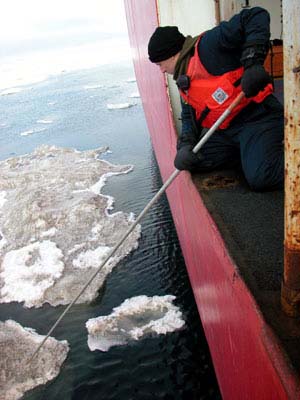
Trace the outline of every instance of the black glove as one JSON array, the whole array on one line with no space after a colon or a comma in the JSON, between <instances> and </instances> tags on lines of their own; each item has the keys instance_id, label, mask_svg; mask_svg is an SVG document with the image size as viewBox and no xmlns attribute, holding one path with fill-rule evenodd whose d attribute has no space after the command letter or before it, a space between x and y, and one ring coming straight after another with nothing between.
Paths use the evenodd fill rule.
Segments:
<instances>
[{"instance_id":1,"label":"black glove","mask_svg":"<svg viewBox=\"0 0 300 400\"><path fill-rule=\"evenodd\" d=\"M177 153L174 162L175 167L179 170L185 170L192 171L196 170L199 166L202 158L203 158L199 152L196 154L192 152L193 146L191 145L187 145L180 147L177 151Z\"/></svg>"},{"instance_id":2,"label":"black glove","mask_svg":"<svg viewBox=\"0 0 300 400\"><path fill-rule=\"evenodd\" d=\"M259 64L254 64L246 69L242 77L241 82L242 89L245 94L247 98L256 96L259 92L265 88L267 84L272 82L270 75L264 69L263 65Z\"/></svg>"}]
</instances>

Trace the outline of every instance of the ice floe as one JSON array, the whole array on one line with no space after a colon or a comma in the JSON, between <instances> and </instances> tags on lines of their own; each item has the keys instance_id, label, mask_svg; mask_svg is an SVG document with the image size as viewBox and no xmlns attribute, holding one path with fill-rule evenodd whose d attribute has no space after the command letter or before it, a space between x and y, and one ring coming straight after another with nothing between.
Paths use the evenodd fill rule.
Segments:
<instances>
[{"instance_id":1,"label":"ice floe","mask_svg":"<svg viewBox=\"0 0 300 400\"><path fill-rule=\"evenodd\" d=\"M124 109L129 108L135 105L136 104L128 103L121 103L117 104L107 104L107 108L111 110L116 109Z\"/></svg>"},{"instance_id":2,"label":"ice floe","mask_svg":"<svg viewBox=\"0 0 300 400\"><path fill-rule=\"evenodd\" d=\"M41 119L37 120L37 123L45 124L49 124L53 123L53 120L49 118L45 119Z\"/></svg>"},{"instance_id":3,"label":"ice floe","mask_svg":"<svg viewBox=\"0 0 300 400\"><path fill-rule=\"evenodd\" d=\"M100 84L96 84L98 85L88 85L84 86L84 89L89 90L99 89L104 87L104 85Z\"/></svg>"},{"instance_id":4,"label":"ice floe","mask_svg":"<svg viewBox=\"0 0 300 400\"><path fill-rule=\"evenodd\" d=\"M38 307L46 303L53 305L66 304L70 303L107 255L133 223L134 218L132 213L126 214L122 212L111 213L113 198L109 196L104 196L100 192L107 178L112 175L128 173L133 169L130 165L113 165L98 158L107 148L80 152L75 150L58 148L53 146L42 146L29 155L11 158L0 162L0 303L23 302L26 307ZM140 226L138 225L112 258L108 261L92 283L77 302L89 302L95 298L106 277L117 263L138 246L138 239L140 235Z\"/></svg>"},{"instance_id":5,"label":"ice floe","mask_svg":"<svg viewBox=\"0 0 300 400\"><path fill-rule=\"evenodd\" d=\"M135 92L131 94L128 96L131 98L140 98L140 96L139 92Z\"/></svg>"},{"instance_id":6,"label":"ice floe","mask_svg":"<svg viewBox=\"0 0 300 400\"><path fill-rule=\"evenodd\" d=\"M182 318L182 314L178 307L171 303L176 299L172 295L148 297L144 295L128 298L119 306L113 309L113 312L107 316L102 316L88 320L86 324L88 332L88 345L91 351L97 350L106 351L112 346L125 345L133 340L139 340L150 334L165 334L182 328L185 323Z\"/></svg>"},{"instance_id":7,"label":"ice floe","mask_svg":"<svg viewBox=\"0 0 300 400\"><path fill-rule=\"evenodd\" d=\"M10 95L18 93L24 90L25 89L16 87L14 88L9 88L2 91L0 93L1 96L6 95Z\"/></svg>"},{"instance_id":8,"label":"ice floe","mask_svg":"<svg viewBox=\"0 0 300 400\"><path fill-rule=\"evenodd\" d=\"M0 208L2 207L7 200L6 197L6 191L0 191Z\"/></svg>"},{"instance_id":9,"label":"ice floe","mask_svg":"<svg viewBox=\"0 0 300 400\"><path fill-rule=\"evenodd\" d=\"M32 359L31 363L28 362L33 353L45 337L38 334L31 328L24 328L17 322L10 320L4 322L0 322L0 351L1 355L0 360L0 396L1 400L15 400L21 398L25 392L51 380L59 374L61 366L66 358L69 350L68 341L58 341L52 337L49 337L40 353Z\"/></svg>"},{"instance_id":10,"label":"ice floe","mask_svg":"<svg viewBox=\"0 0 300 400\"><path fill-rule=\"evenodd\" d=\"M20 133L20 136L28 136L33 134L42 132L46 130L46 128L33 128L28 130L27 130Z\"/></svg>"},{"instance_id":11,"label":"ice floe","mask_svg":"<svg viewBox=\"0 0 300 400\"><path fill-rule=\"evenodd\" d=\"M12 250L6 253L3 259L2 266L1 276L4 286L1 291L1 297L3 302L9 302L13 294L13 300L21 302L25 300L27 304L34 304L44 297L46 291L54 285L55 281L61 277L64 269L63 254L56 244L48 240L39 242L35 242L16 250Z\"/></svg>"}]
</instances>

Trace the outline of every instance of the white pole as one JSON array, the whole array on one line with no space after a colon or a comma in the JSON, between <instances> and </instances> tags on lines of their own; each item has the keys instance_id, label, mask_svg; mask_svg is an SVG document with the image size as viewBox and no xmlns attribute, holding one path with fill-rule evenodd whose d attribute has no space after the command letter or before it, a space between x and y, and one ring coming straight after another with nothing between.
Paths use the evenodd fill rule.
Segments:
<instances>
[{"instance_id":1,"label":"white pole","mask_svg":"<svg viewBox=\"0 0 300 400\"><path fill-rule=\"evenodd\" d=\"M66 308L51 328L44 339L37 348L30 358L28 363L30 363L42 347L46 341L53 331L69 310L76 302L86 289L91 283L106 263L116 252L129 235L152 206L161 196L179 174L182 171L175 169L174 171L160 189L145 207L131 226L124 235L107 256L103 262L88 280L84 286L69 305ZM244 96L244 92L241 92L228 108L224 112L214 124L206 133L196 146L194 147L193 152L197 153L204 144L217 129L228 116L236 105L241 101Z\"/></svg>"}]
</instances>

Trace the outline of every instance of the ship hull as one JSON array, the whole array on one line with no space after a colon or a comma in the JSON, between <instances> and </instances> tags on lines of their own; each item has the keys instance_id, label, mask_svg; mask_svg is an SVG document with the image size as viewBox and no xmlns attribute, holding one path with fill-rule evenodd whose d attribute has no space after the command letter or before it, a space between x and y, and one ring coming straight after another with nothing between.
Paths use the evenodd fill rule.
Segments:
<instances>
[{"instance_id":1,"label":"ship hull","mask_svg":"<svg viewBox=\"0 0 300 400\"><path fill-rule=\"evenodd\" d=\"M231 257L215 222L207 210L188 172L181 172L172 184L167 190L167 195L191 284L211 354L221 393L224 399L282 399L297 398L298 378L290 366L278 340L271 329L266 323L252 295L239 273L238 267ZM170 102L166 88L167 82L157 67L149 62L147 52L147 44L150 36L159 23L156 0L125 0L125 4L130 40L133 51L133 58L137 81L153 146L163 181L167 179L174 170L173 161L175 156L177 139Z\"/></svg>"}]
</instances>

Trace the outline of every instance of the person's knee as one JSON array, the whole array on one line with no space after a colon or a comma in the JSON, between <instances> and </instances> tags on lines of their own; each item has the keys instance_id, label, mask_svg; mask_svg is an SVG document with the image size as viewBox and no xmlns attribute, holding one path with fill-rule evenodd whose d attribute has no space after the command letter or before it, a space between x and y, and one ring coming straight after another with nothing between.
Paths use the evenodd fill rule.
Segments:
<instances>
[{"instance_id":1,"label":"person's knee","mask_svg":"<svg viewBox=\"0 0 300 400\"><path fill-rule=\"evenodd\" d=\"M268 189L269 184L262 179L260 178L255 178L251 179L247 178L247 181L251 190L254 191L263 191L267 189Z\"/></svg>"},{"instance_id":2,"label":"person's knee","mask_svg":"<svg viewBox=\"0 0 300 400\"><path fill-rule=\"evenodd\" d=\"M252 171L246 175L246 179L252 191L262 191L269 190L282 189L284 180L284 172L283 167L277 166L277 167L266 164L262 166L258 169L256 171Z\"/></svg>"}]
</instances>

